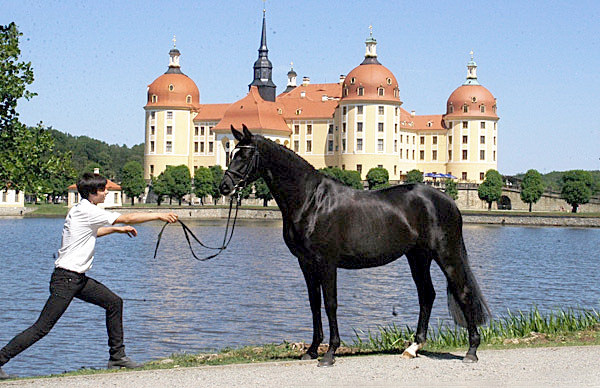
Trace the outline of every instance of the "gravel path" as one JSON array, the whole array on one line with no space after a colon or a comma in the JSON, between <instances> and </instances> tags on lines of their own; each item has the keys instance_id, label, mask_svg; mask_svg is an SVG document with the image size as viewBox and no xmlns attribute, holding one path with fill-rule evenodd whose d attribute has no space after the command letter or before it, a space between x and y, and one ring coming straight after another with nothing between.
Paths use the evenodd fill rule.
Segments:
<instances>
[{"instance_id":1,"label":"gravel path","mask_svg":"<svg viewBox=\"0 0 600 388\"><path fill-rule=\"evenodd\" d=\"M461 359L462 353L427 353L412 360L404 360L398 355L390 355L359 357L338 357L333 368L316 368L316 361L301 361L172 369L167 370L135 371L122 373L2 382L0 387L68 388L73 387L129 387L140 388L153 387L286 387L309 386L363 386L426 387L430 386L491 387L499 386L582 387L600 387L600 346L585 346L581 347L535 348L504 350L482 350L478 352L480 360L478 364L462 364Z\"/></svg>"}]
</instances>

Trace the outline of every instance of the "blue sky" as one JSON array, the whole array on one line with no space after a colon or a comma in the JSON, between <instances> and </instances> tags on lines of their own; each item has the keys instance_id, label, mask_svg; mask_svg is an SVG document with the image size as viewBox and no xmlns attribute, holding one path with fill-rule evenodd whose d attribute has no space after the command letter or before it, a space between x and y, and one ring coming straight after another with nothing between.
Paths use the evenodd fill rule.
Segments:
<instances>
[{"instance_id":1,"label":"blue sky","mask_svg":"<svg viewBox=\"0 0 600 388\"><path fill-rule=\"evenodd\" d=\"M443 114L448 96L465 80L470 50L475 52L479 81L498 99L499 133L498 169L504 174L513 174L534 168L544 173L556 170L578 169L599 170L600 163L600 1L482 1L462 2L430 1L306 1L268 0L266 4L269 57L274 67L273 77L279 92L283 91L291 60L299 77L309 76L313 83L334 82L360 64L364 55L364 42L372 24L380 62L392 71L398 80L404 108L422 114ZM39 94L30 101L21 101L18 108L23 122L31 125L40 122L73 135L85 135L111 143L132 145L144 142L144 110L147 85L166 71L173 35L177 36L177 47L181 52L182 71L193 79L200 89L201 103L231 103L245 96L252 78L252 66L257 57L264 4L262 0L212 1L55 1L1 0L0 5L0 23L4 25L14 21L24 35L21 39L22 59L32 62L36 79L29 89Z\"/></svg>"}]
</instances>

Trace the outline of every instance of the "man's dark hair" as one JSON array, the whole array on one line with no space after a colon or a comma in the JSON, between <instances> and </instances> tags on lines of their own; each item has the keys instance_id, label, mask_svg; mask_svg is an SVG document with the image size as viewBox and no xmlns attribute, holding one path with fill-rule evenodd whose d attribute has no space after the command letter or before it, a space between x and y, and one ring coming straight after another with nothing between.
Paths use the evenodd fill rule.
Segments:
<instances>
[{"instance_id":1,"label":"man's dark hair","mask_svg":"<svg viewBox=\"0 0 600 388\"><path fill-rule=\"evenodd\" d=\"M89 194L96 194L99 189L104 189L107 184L107 179L103 176L87 172L82 175L77 183L77 189L82 198L88 199Z\"/></svg>"}]
</instances>

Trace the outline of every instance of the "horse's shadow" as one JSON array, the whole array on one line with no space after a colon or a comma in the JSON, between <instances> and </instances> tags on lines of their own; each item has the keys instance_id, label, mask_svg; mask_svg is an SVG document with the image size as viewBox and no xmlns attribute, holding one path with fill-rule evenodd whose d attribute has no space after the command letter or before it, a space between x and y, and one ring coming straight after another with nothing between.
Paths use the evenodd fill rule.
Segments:
<instances>
[{"instance_id":1,"label":"horse's shadow","mask_svg":"<svg viewBox=\"0 0 600 388\"><path fill-rule=\"evenodd\" d=\"M442 360L461 360L464 358L461 356L446 352L437 352L425 351L421 350L419 353L420 356L422 356L433 359Z\"/></svg>"}]
</instances>

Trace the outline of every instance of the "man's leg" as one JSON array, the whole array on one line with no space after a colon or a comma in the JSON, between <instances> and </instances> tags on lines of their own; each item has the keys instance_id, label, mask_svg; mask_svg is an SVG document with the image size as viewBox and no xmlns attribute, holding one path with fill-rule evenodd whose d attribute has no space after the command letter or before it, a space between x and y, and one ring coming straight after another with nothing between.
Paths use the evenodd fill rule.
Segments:
<instances>
[{"instance_id":1,"label":"man's leg","mask_svg":"<svg viewBox=\"0 0 600 388\"><path fill-rule=\"evenodd\" d=\"M106 310L106 324L108 336L109 353L110 353L109 367L117 367L136 368L142 366L125 357L125 349L123 337L123 302L121 298L101 283L93 279L88 277L86 284L76 296L78 298L89 303L102 307Z\"/></svg>"},{"instance_id":2,"label":"man's leg","mask_svg":"<svg viewBox=\"0 0 600 388\"><path fill-rule=\"evenodd\" d=\"M75 295L82 284L81 280L76 276L69 276L69 273L57 270L52 275L50 283L50 295L37 321L31 326L13 338L5 347L0 350L0 366L1 366L45 336L53 327L66 310Z\"/></svg>"}]
</instances>

